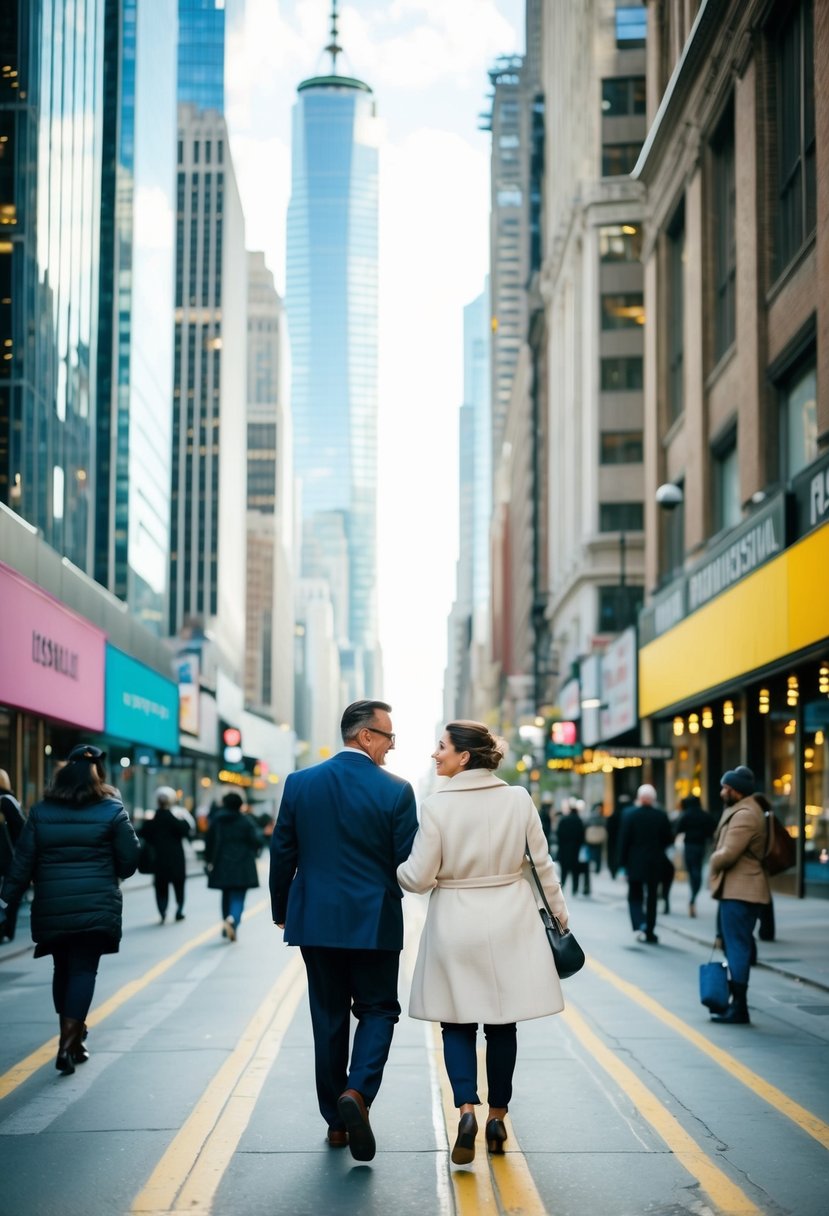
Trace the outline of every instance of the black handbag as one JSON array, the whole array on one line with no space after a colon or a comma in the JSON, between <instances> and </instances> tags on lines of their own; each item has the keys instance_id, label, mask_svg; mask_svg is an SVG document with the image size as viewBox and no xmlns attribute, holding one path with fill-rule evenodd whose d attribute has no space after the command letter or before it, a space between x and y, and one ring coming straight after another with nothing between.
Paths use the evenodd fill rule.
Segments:
<instances>
[{"instance_id":1,"label":"black handbag","mask_svg":"<svg viewBox=\"0 0 829 1216\"><path fill-rule=\"evenodd\" d=\"M549 906L531 855L528 842L526 842L526 857L543 906L538 909L552 953L557 973L561 980L568 978L581 970L586 961L584 952L571 931L562 927L559 921L552 912Z\"/></svg>"},{"instance_id":2,"label":"black handbag","mask_svg":"<svg viewBox=\"0 0 829 1216\"><path fill-rule=\"evenodd\" d=\"M142 837L139 841L139 849L137 869L140 874L151 875L155 873L157 861L155 849L151 842Z\"/></svg>"}]
</instances>

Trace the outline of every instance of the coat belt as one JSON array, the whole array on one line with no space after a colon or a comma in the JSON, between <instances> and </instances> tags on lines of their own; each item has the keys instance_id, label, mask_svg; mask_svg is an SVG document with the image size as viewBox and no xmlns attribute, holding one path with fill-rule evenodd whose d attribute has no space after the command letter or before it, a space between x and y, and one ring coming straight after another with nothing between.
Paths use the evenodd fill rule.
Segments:
<instances>
[{"instance_id":1,"label":"coat belt","mask_svg":"<svg viewBox=\"0 0 829 1216\"><path fill-rule=\"evenodd\" d=\"M440 888L459 889L468 889L506 886L523 879L523 870L514 872L494 875L475 876L467 878L451 879L437 879L436 886Z\"/></svg>"}]
</instances>

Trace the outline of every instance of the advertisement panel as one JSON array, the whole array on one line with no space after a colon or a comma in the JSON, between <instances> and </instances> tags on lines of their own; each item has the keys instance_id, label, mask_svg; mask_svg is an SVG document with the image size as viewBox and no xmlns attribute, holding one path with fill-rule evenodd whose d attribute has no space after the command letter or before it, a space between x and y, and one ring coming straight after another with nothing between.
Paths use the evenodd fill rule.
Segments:
<instances>
[{"instance_id":1,"label":"advertisement panel","mask_svg":"<svg viewBox=\"0 0 829 1216\"><path fill-rule=\"evenodd\" d=\"M54 720L100 732L104 723L105 634L5 564L0 562L0 602L2 606L2 625L0 629L0 704L28 711Z\"/></svg>"},{"instance_id":2,"label":"advertisement panel","mask_svg":"<svg viewBox=\"0 0 829 1216\"><path fill-rule=\"evenodd\" d=\"M179 728L182 733L198 736L200 725L200 663L199 654L187 653L178 656L175 660L178 681L179 703Z\"/></svg>"},{"instance_id":3,"label":"advertisement panel","mask_svg":"<svg viewBox=\"0 0 829 1216\"><path fill-rule=\"evenodd\" d=\"M636 669L637 661L636 632L634 628L628 628L608 646L601 660L601 680L603 707L601 714L601 735L604 740L611 739L635 728L638 724L636 689Z\"/></svg>"},{"instance_id":4,"label":"advertisement panel","mask_svg":"<svg viewBox=\"0 0 829 1216\"><path fill-rule=\"evenodd\" d=\"M176 754L179 749L179 691L175 684L150 668L111 646L106 647L106 705L105 732L120 739L153 747L161 751Z\"/></svg>"}]
</instances>

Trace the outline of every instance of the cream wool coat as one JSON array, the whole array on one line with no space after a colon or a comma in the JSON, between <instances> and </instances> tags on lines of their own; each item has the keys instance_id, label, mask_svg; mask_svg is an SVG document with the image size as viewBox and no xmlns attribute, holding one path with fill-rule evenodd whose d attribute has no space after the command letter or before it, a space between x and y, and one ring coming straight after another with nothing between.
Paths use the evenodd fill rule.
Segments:
<instances>
[{"instance_id":1,"label":"cream wool coat","mask_svg":"<svg viewBox=\"0 0 829 1216\"><path fill-rule=\"evenodd\" d=\"M398 881L405 890L420 893L432 890L413 977L409 1013L413 1018L454 1023L504 1024L559 1013L564 1007L560 984L537 907L537 893L522 869L526 837L551 910L566 924L567 908L535 807L524 787L511 787L486 769L459 772L422 804L419 828L409 858L397 868Z\"/></svg>"}]
</instances>

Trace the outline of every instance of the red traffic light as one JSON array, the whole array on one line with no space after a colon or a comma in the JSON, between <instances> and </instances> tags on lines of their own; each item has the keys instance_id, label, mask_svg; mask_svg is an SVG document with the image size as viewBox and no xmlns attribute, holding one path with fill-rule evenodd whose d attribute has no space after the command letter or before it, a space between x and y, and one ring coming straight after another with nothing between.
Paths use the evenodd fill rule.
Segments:
<instances>
[{"instance_id":1,"label":"red traffic light","mask_svg":"<svg viewBox=\"0 0 829 1216\"><path fill-rule=\"evenodd\" d=\"M231 727L227 727L223 732L223 741L226 746L233 747L239 746L241 742L241 733L239 729Z\"/></svg>"}]
</instances>

